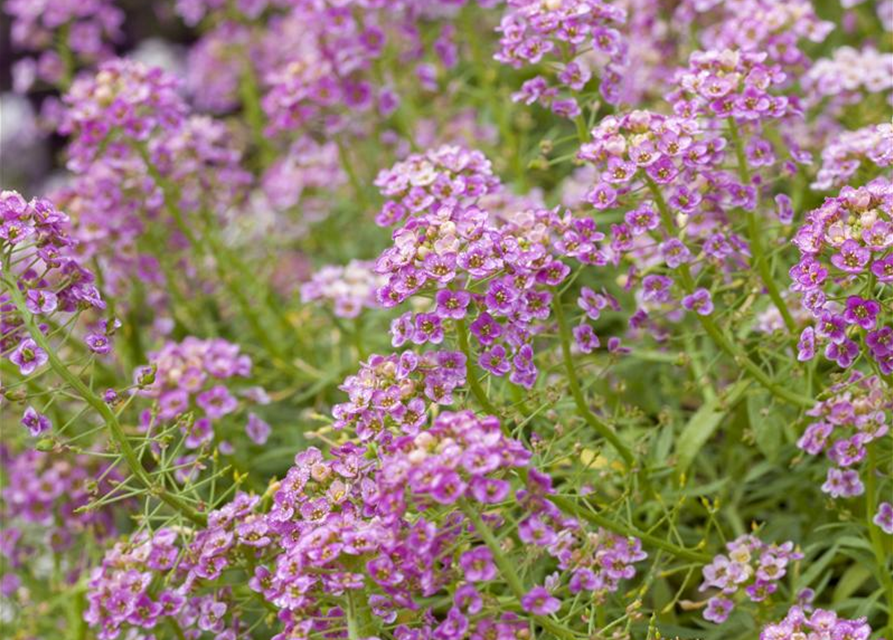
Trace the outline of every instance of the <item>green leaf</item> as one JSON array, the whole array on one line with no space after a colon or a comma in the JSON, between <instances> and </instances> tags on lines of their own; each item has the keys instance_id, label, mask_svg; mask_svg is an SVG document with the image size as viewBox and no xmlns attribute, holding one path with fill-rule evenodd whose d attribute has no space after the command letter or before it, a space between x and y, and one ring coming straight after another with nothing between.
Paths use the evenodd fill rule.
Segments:
<instances>
[{"instance_id":1,"label":"green leaf","mask_svg":"<svg viewBox=\"0 0 893 640\"><path fill-rule=\"evenodd\" d=\"M756 445L762 454L769 460L775 460L783 444L785 424L790 421L782 409L773 402L770 393L762 391L758 391L748 396L747 402L747 411L750 427L754 436Z\"/></svg>"},{"instance_id":2,"label":"green leaf","mask_svg":"<svg viewBox=\"0 0 893 640\"><path fill-rule=\"evenodd\" d=\"M742 380L729 388L728 392L714 400L703 404L689 420L683 429L678 439L676 449L678 456L676 468L680 475L686 472L701 450L734 406L740 401L750 384L750 380Z\"/></svg>"},{"instance_id":3,"label":"green leaf","mask_svg":"<svg viewBox=\"0 0 893 640\"><path fill-rule=\"evenodd\" d=\"M832 600L835 605L838 605L849 597L863 584L872 577L872 573L867 566L857 564L850 566L840 579L833 592Z\"/></svg>"}]
</instances>

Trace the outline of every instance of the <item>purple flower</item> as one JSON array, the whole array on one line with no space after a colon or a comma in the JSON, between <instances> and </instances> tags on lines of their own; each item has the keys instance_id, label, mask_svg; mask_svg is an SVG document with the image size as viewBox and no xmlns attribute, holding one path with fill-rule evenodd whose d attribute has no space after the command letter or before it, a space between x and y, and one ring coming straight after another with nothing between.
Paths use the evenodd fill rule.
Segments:
<instances>
[{"instance_id":1,"label":"purple flower","mask_svg":"<svg viewBox=\"0 0 893 640\"><path fill-rule=\"evenodd\" d=\"M642 293L644 300L660 303L667 303L670 299L670 289L673 283L672 279L666 276L650 274L643 278L642 283Z\"/></svg>"},{"instance_id":2,"label":"purple flower","mask_svg":"<svg viewBox=\"0 0 893 640\"><path fill-rule=\"evenodd\" d=\"M797 357L798 361L803 362L811 360L815 355L815 333L812 327L806 327L802 332L797 346L798 348L798 353Z\"/></svg>"},{"instance_id":3,"label":"purple flower","mask_svg":"<svg viewBox=\"0 0 893 640\"><path fill-rule=\"evenodd\" d=\"M28 429L31 435L35 437L51 429L52 425L50 419L46 416L37 412L33 407L29 406L25 411L21 420L21 424Z\"/></svg>"},{"instance_id":4,"label":"purple flower","mask_svg":"<svg viewBox=\"0 0 893 640\"><path fill-rule=\"evenodd\" d=\"M825 353L826 358L837 363L842 368L847 368L852 365L859 353L859 347L857 343L847 338L845 338L841 343L831 343L826 346Z\"/></svg>"},{"instance_id":5,"label":"purple flower","mask_svg":"<svg viewBox=\"0 0 893 640\"><path fill-rule=\"evenodd\" d=\"M573 329L573 334L575 341L581 352L588 354L592 353L596 349L600 346L600 342L592 327L587 324L581 324Z\"/></svg>"},{"instance_id":6,"label":"purple flower","mask_svg":"<svg viewBox=\"0 0 893 640\"><path fill-rule=\"evenodd\" d=\"M211 389L201 394L196 398L196 402L205 412L208 417L212 420L218 419L236 410L238 406L238 401L231 395L226 387L222 385L216 385Z\"/></svg>"},{"instance_id":7,"label":"purple flower","mask_svg":"<svg viewBox=\"0 0 893 640\"><path fill-rule=\"evenodd\" d=\"M414 332L412 336L412 342L419 345L426 343L439 344L443 341L444 335L441 319L438 315L431 313L423 313L416 316L414 324Z\"/></svg>"},{"instance_id":8,"label":"purple flower","mask_svg":"<svg viewBox=\"0 0 893 640\"><path fill-rule=\"evenodd\" d=\"M660 251L668 267L675 269L681 264L689 262L691 258L691 252L682 241L676 238L672 238L660 244Z\"/></svg>"},{"instance_id":9,"label":"purple flower","mask_svg":"<svg viewBox=\"0 0 893 640\"><path fill-rule=\"evenodd\" d=\"M608 306L610 302L608 296L600 294L587 287L581 288L581 294L577 301L578 306L585 311L588 317L593 320L599 319L601 310Z\"/></svg>"},{"instance_id":10,"label":"purple flower","mask_svg":"<svg viewBox=\"0 0 893 640\"><path fill-rule=\"evenodd\" d=\"M849 438L839 440L833 444L828 452L828 457L840 467L849 467L863 460L867 452L865 446L867 439L863 434L858 433Z\"/></svg>"},{"instance_id":11,"label":"purple flower","mask_svg":"<svg viewBox=\"0 0 893 640\"><path fill-rule=\"evenodd\" d=\"M717 624L721 624L727 620L734 607L734 602L726 598L718 597L713 597L708 600L708 605L703 615L706 620L713 622Z\"/></svg>"},{"instance_id":12,"label":"purple flower","mask_svg":"<svg viewBox=\"0 0 893 640\"><path fill-rule=\"evenodd\" d=\"M893 282L893 255L890 255L885 258L877 260L871 265L871 271L880 282L889 283Z\"/></svg>"},{"instance_id":13,"label":"purple flower","mask_svg":"<svg viewBox=\"0 0 893 640\"><path fill-rule=\"evenodd\" d=\"M878 510L872 521L888 535L893 535L893 505L889 502L883 502L878 505Z\"/></svg>"},{"instance_id":14,"label":"purple flower","mask_svg":"<svg viewBox=\"0 0 893 640\"><path fill-rule=\"evenodd\" d=\"M30 289L26 295L26 307L34 314L48 314L55 310L58 304L58 298L56 294L49 290Z\"/></svg>"},{"instance_id":15,"label":"purple flower","mask_svg":"<svg viewBox=\"0 0 893 640\"><path fill-rule=\"evenodd\" d=\"M538 615L548 615L559 611L561 607L561 603L559 599L552 596L546 588L541 586L537 586L532 589L522 597L521 602L522 607L526 612Z\"/></svg>"},{"instance_id":16,"label":"purple flower","mask_svg":"<svg viewBox=\"0 0 893 640\"><path fill-rule=\"evenodd\" d=\"M864 486L857 471L853 470L843 470L832 466L828 471L826 481L821 487L822 491L837 499L841 497L848 498L858 496L864 494Z\"/></svg>"},{"instance_id":17,"label":"purple flower","mask_svg":"<svg viewBox=\"0 0 893 640\"><path fill-rule=\"evenodd\" d=\"M840 247L839 252L832 255L831 260L833 265L845 272L858 274L863 272L866 265L871 257L871 252L852 239L846 239Z\"/></svg>"},{"instance_id":18,"label":"purple flower","mask_svg":"<svg viewBox=\"0 0 893 640\"><path fill-rule=\"evenodd\" d=\"M780 222L786 225L792 222L794 217L794 213L791 198L785 194L779 194L775 196L775 200L777 207L777 216Z\"/></svg>"},{"instance_id":19,"label":"purple flower","mask_svg":"<svg viewBox=\"0 0 893 640\"><path fill-rule=\"evenodd\" d=\"M683 307L690 311L693 311L699 315L706 316L711 314L714 309L710 292L703 288L699 288L689 295L684 297L682 301Z\"/></svg>"},{"instance_id":20,"label":"purple flower","mask_svg":"<svg viewBox=\"0 0 893 640\"><path fill-rule=\"evenodd\" d=\"M653 230L659 226L660 222L658 215L651 206L643 205L625 214L625 221L634 235L638 236Z\"/></svg>"},{"instance_id":21,"label":"purple flower","mask_svg":"<svg viewBox=\"0 0 893 640\"><path fill-rule=\"evenodd\" d=\"M109 339L105 334L99 333L90 333L85 338L85 342L90 350L100 355L107 354L111 349L111 343Z\"/></svg>"},{"instance_id":22,"label":"purple flower","mask_svg":"<svg viewBox=\"0 0 893 640\"><path fill-rule=\"evenodd\" d=\"M586 201L593 205L596 209L603 210L608 209L614 205L617 201L617 190L613 188L610 184L604 183L600 183L590 190L586 196Z\"/></svg>"},{"instance_id":23,"label":"purple flower","mask_svg":"<svg viewBox=\"0 0 893 640\"><path fill-rule=\"evenodd\" d=\"M454 504L464 493L466 488L466 484L456 472L449 470L443 470L435 474L430 493L433 500L441 504Z\"/></svg>"},{"instance_id":24,"label":"purple flower","mask_svg":"<svg viewBox=\"0 0 893 640\"><path fill-rule=\"evenodd\" d=\"M249 413L248 420L246 426L246 433L253 442L259 445L265 445L271 431L270 425L253 413Z\"/></svg>"},{"instance_id":25,"label":"purple flower","mask_svg":"<svg viewBox=\"0 0 893 640\"><path fill-rule=\"evenodd\" d=\"M462 554L459 560L459 564L463 572L463 577L470 582L483 582L493 580L497 575L497 570L493 560L492 554L488 548L483 546L479 546Z\"/></svg>"},{"instance_id":26,"label":"purple flower","mask_svg":"<svg viewBox=\"0 0 893 640\"><path fill-rule=\"evenodd\" d=\"M494 375L502 377L511 370L511 365L507 359L507 353L504 347L499 344L480 354L479 361L480 366Z\"/></svg>"},{"instance_id":27,"label":"purple flower","mask_svg":"<svg viewBox=\"0 0 893 640\"><path fill-rule=\"evenodd\" d=\"M437 311L443 318L463 319L467 313L467 308L471 299L471 295L465 291L454 291L445 289L438 292L435 298L437 305Z\"/></svg>"},{"instance_id":28,"label":"purple flower","mask_svg":"<svg viewBox=\"0 0 893 640\"><path fill-rule=\"evenodd\" d=\"M893 354L893 327L889 326L885 326L876 331L869 332L865 338L865 343L871 353L875 359L880 359Z\"/></svg>"},{"instance_id":29,"label":"purple flower","mask_svg":"<svg viewBox=\"0 0 893 640\"><path fill-rule=\"evenodd\" d=\"M483 312L479 316L469 327L472 334L476 336L479 342L483 345L490 345L504 333L502 327L489 313Z\"/></svg>"},{"instance_id":30,"label":"purple flower","mask_svg":"<svg viewBox=\"0 0 893 640\"><path fill-rule=\"evenodd\" d=\"M48 356L44 350L40 348L32 338L25 338L19 344L15 350L9 357L10 361L18 366L21 374L26 376L29 375L42 366L48 361Z\"/></svg>"},{"instance_id":31,"label":"purple flower","mask_svg":"<svg viewBox=\"0 0 893 640\"><path fill-rule=\"evenodd\" d=\"M846 338L846 323L842 316L826 312L821 315L818 322L816 323L815 332L817 336L828 339L833 343L842 343Z\"/></svg>"},{"instance_id":32,"label":"purple flower","mask_svg":"<svg viewBox=\"0 0 893 640\"><path fill-rule=\"evenodd\" d=\"M542 521L539 517L534 515L522 521L519 525L518 530L519 538L524 542L528 544L534 544L538 546L546 547L556 542L557 536L554 530Z\"/></svg>"},{"instance_id":33,"label":"purple flower","mask_svg":"<svg viewBox=\"0 0 893 640\"><path fill-rule=\"evenodd\" d=\"M849 296L846 302L846 306L843 318L850 324L855 324L866 330L870 330L874 328L876 323L876 318L881 309L880 304L874 300L864 299L858 296Z\"/></svg>"},{"instance_id":34,"label":"purple flower","mask_svg":"<svg viewBox=\"0 0 893 640\"><path fill-rule=\"evenodd\" d=\"M471 494L476 500L484 504L495 504L503 501L508 496L511 487L508 481L489 478L476 477L471 481L470 488Z\"/></svg>"}]
</instances>

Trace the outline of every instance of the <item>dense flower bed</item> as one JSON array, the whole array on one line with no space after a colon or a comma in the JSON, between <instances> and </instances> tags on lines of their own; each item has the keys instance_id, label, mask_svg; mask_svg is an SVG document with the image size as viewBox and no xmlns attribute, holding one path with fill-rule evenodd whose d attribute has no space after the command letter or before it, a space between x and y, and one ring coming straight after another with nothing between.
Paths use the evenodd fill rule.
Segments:
<instances>
[{"instance_id":1,"label":"dense flower bed","mask_svg":"<svg viewBox=\"0 0 893 640\"><path fill-rule=\"evenodd\" d=\"M96 640L362 640L661 640L893 640L893 0L165 0L10 0L3 5L12 55L4 74L0 232L0 625L7 638Z\"/></svg>"}]
</instances>

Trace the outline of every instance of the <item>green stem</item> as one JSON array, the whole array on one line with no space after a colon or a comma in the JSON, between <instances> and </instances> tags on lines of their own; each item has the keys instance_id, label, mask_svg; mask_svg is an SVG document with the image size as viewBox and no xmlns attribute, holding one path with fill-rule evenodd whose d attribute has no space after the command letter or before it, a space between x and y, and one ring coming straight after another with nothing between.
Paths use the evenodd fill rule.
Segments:
<instances>
[{"instance_id":1,"label":"green stem","mask_svg":"<svg viewBox=\"0 0 893 640\"><path fill-rule=\"evenodd\" d=\"M667 541L629 526L627 526L601 515L595 511L591 507L583 509L571 499L563 496L549 495L548 499L558 508L567 513L620 535L638 538L645 544L662 550L679 559L705 564L711 561L711 556L696 551L675 545Z\"/></svg>"},{"instance_id":2,"label":"green stem","mask_svg":"<svg viewBox=\"0 0 893 640\"><path fill-rule=\"evenodd\" d=\"M346 591L347 603L347 608L346 612L348 632L348 636L350 640L359 640L363 638L367 638L376 634L376 625L372 615L371 607L370 607L364 590L350 590Z\"/></svg>"},{"instance_id":3,"label":"green stem","mask_svg":"<svg viewBox=\"0 0 893 640\"><path fill-rule=\"evenodd\" d=\"M762 239L762 234L757 217L757 205L753 209L745 211L747 221L748 235L754 265L773 302L780 313L788 330L793 333L797 331L797 324L779 290L776 282L772 275L770 266L766 257ZM744 147L736 122L733 118L728 118L728 124L731 138L736 155L740 180L746 187L752 184L752 178L747 163Z\"/></svg>"},{"instance_id":4,"label":"green stem","mask_svg":"<svg viewBox=\"0 0 893 640\"><path fill-rule=\"evenodd\" d=\"M280 342L276 342L270 332L264 325L256 308L244 293L251 287L242 285L237 279L249 275L250 271L246 264L233 252L223 245L215 235L212 221L209 215L205 215L203 221L208 231L200 237L195 235L185 221L179 206L180 191L177 185L164 177L152 163L147 148L143 145L136 144L136 148L142 157L149 173L153 180L161 189L166 208L174 218L176 223L191 245L197 250L209 253L213 259L219 278L238 304L254 335L270 356L279 361L293 374L299 373L290 361ZM261 309L268 310L268 306L261 305ZM230 278L231 273L236 275Z\"/></svg>"},{"instance_id":5,"label":"green stem","mask_svg":"<svg viewBox=\"0 0 893 640\"><path fill-rule=\"evenodd\" d=\"M778 398L798 407L809 408L815 404L813 399L793 392L777 384L743 351L737 348L724 334L711 317L696 314L697 318L705 330L717 346L731 356L737 365L743 368L756 381ZM671 213L658 186L650 177L646 176L645 180L651 192L660 213L665 230L671 236L675 234ZM690 295L695 289L695 283L687 264L679 264L678 270L683 288Z\"/></svg>"},{"instance_id":6,"label":"green stem","mask_svg":"<svg viewBox=\"0 0 893 640\"><path fill-rule=\"evenodd\" d=\"M172 629L177 640L186 640L186 637L182 629L177 621L174 617L167 617L168 622Z\"/></svg>"},{"instance_id":7,"label":"green stem","mask_svg":"<svg viewBox=\"0 0 893 640\"><path fill-rule=\"evenodd\" d=\"M463 501L460 505L462 510L474 526L475 530L481 537L492 554L494 561L507 585L511 591L519 601L526 595L526 591L513 563L504 555L498 540L479 514L474 508ZM557 637L572 640L576 639L576 635L569 629L547 617L538 615L532 615L533 619L547 631Z\"/></svg>"},{"instance_id":8,"label":"green stem","mask_svg":"<svg viewBox=\"0 0 893 640\"><path fill-rule=\"evenodd\" d=\"M888 559L893 556L893 538L885 540L884 535L878 526L872 520L878 509L876 472L877 466L877 455L874 446L868 445L867 450L866 507L866 520L872 549L876 558L879 578L886 595L888 606L888 633L893 635L893 574L887 569Z\"/></svg>"},{"instance_id":9,"label":"green stem","mask_svg":"<svg viewBox=\"0 0 893 640\"><path fill-rule=\"evenodd\" d=\"M60 360L25 304L25 300L18 288L12 283L5 281L12 300L20 314L33 340L46 352L50 366L77 394L103 418L111 437L118 447L125 461L136 478L150 493L176 510L192 521L203 526L206 522L206 517L184 502L177 496L171 494L162 486L153 481L129 441L115 414L104 401L93 393L91 389Z\"/></svg>"},{"instance_id":10,"label":"green stem","mask_svg":"<svg viewBox=\"0 0 893 640\"><path fill-rule=\"evenodd\" d=\"M264 115L260 101L260 93L250 59L245 62L245 67L240 80L240 94L246 119L251 129L254 141L257 146L259 165L261 172L270 166L275 159L276 153L269 138L265 135L265 126Z\"/></svg>"},{"instance_id":11,"label":"green stem","mask_svg":"<svg viewBox=\"0 0 893 640\"><path fill-rule=\"evenodd\" d=\"M348 177L350 183L361 209L366 213L372 209L371 205L362 182L359 178L353 161L346 147L341 139L336 137L336 143L338 148L340 163Z\"/></svg>"},{"instance_id":12,"label":"green stem","mask_svg":"<svg viewBox=\"0 0 893 640\"><path fill-rule=\"evenodd\" d=\"M596 416L589 408L581 388L571 353L571 331L563 310L560 297L556 295L553 302L553 308L558 324L563 359L572 395L578 412L590 426L610 443L630 468L635 467L635 458L630 450L611 427Z\"/></svg>"},{"instance_id":13,"label":"green stem","mask_svg":"<svg viewBox=\"0 0 893 640\"><path fill-rule=\"evenodd\" d=\"M466 359L466 378L473 394L486 413L494 416L498 416L499 412L489 399L478 378L473 362L473 355L469 345L468 335L464 320L458 319L456 322L456 330L458 346Z\"/></svg>"}]
</instances>

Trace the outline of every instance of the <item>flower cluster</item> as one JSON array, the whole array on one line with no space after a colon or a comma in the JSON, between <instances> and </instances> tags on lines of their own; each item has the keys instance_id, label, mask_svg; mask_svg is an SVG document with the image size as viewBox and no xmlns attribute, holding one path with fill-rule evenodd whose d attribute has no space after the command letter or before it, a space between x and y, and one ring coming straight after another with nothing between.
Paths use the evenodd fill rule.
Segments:
<instances>
[{"instance_id":1,"label":"flower cluster","mask_svg":"<svg viewBox=\"0 0 893 640\"><path fill-rule=\"evenodd\" d=\"M880 52L873 47L867 46L860 50L846 46L836 49L831 58L817 60L803 77L802 81L808 104L813 104L829 99L838 104L848 104L862 99L865 94L885 94L889 100L893 100L890 93L893 88L893 79L888 71L893 63L893 54Z\"/></svg>"},{"instance_id":2,"label":"flower cluster","mask_svg":"<svg viewBox=\"0 0 893 640\"><path fill-rule=\"evenodd\" d=\"M300 204L303 217L310 217L310 210L320 209L327 212L324 203L313 204L311 198L314 191L328 192L336 189L348 180L341 165L337 145L331 142L320 144L308 136L302 136L291 145L286 153L267 170L262 179L262 189L269 202L278 209L287 209Z\"/></svg>"},{"instance_id":3,"label":"flower cluster","mask_svg":"<svg viewBox=\"0 0 893 640\"><path fill-rule=\"evenodd\" d=\"M874 166L880 169L893 165L893 125L887 123L866 127L853 131L844 131L833 138L821 152L821 165L814 181L811 185L812 189L822 190L844 187L860 171L871 172Z\"/></svg>"},{"instance_id":4,"label":"flower cluster","mask_svg":"<svg viewBox=\"0 0 893 640\"><path fill-rule=\"evenodd\" d=\"M580 106L574 97L558 99L559 87L566 88L573 94L580 94L592 76L593 58L603 67L599 88L602 95L608 102L615 103L618 98L618 89L627 60L628 44L620 30L626 20L626 13L620 6L597 0L554 0L547 2L536 0L511 0L497 30L500 34L500 49L494 57L497 61L519 68L526 66L538 66L546 60L557 60L561 68L557 74L558 86L549 87L549 81L541 75L527 81L515 100L522 99L528 104L540 102L550 107L556 114L573 118L581 113Z\"/></svg>"},{"instance_id":5,"label":"flower cluster","mask_svg":"<svg viewBox=\"0 0 893 640\"><path fill-rule=\"evenodd\" d=\"M704 134L693 118L668 116L646 111L633 111L624 115L605 117L591 132L591 140L581 146L577 157L594 165L597 170L593 187L585 198L598 210L613 208L621 197L648 179L661 186L677 183L691 184L683 174L688 170L703 170L716 162L725 146L725 140L720 136ZM656 229L660 224L658 213L652 205L630 213L626 217L631 220L626 235L638 236ZM692 213L701 201L701 193L683 186L672 202L684 213Z\"/></svg>"},{"instance_id":6,"label":"flower cluster","mask_svg":"<svg viewBox=\"0 0 893 640\"><path fill-rule=\"evenodd\" d=\"M413 156L378 177L384 195L396 198L385 203L378 219L397 222L413 216L393 234L393 246L385 250L376 261L376 271L388 275L388 283L377 292L382 306L392 307L417 294L433 297L432 310L424 313L407 312L391 323L392 345L441 343L450 327L463 334L467 329L479 350L477 361L480 366L497 377L508 375L511 382L530 389L537 379L532 342L550 317L553 292L570 275L570 268L559 258L568 256L584 264L603 265L608 261L596 243L604 237L591 220L558 215L558 210L534 209L518 211L512 198L498 198L499 186L491 176L489 164L481 154L446 145L423 156ZM438 169L444 162L453 169Z\"/></svg>"},{"instance_id":7,"label":"flower cluster","mask_svg":"<svg viewBox=\"0 0 893 640\"><path fill-rule=\"evenodd\" d=\"M39 566L52 555L65 568L66 578L74 582L89 566L89 559L78 550L79 540L84 535L103 543L116 533L114 510L108 505L97 508L87 508L96 496L105 493L122 478L116 471L86 455L71 456L27 450L16 453L4 445L0 445L0 462L2 466L4 481L0 496L0 517L4 524L0 537L0 562L8 567L0 580L0 594L12 600L12 592L24 585L32 586L46 580Z\"/></svg>"},{"instance_id":8,"label":"flower cluster","mask_svg":"<svg viewBox=\"0 0 893 640\"><path fill-rule=\"evenodd\" d=\"M868 638L872 630L864 618L852 620L842 618L832 610L816 609L808 612L798 605L790 609L785 617L781 622L769 624L762 629L759 640L797 640L801 638L851 638L855 639Z\"/></svg>"},{"instance_id":9,"label":"flower cluster","mask_svg":"<svg viewBox=\"0 0 893 640\"><path fill-rule=\"evenodd\" d=\"M272 502L266 514L260 511L261 499L240 493L229 505L208 514L208 525L186 540L169 528L135 537L128 545L117 544L91 578L87 619L100 627L103 640L117 638L125 626L151 630L164 616L173 617L183 630L195 628L233 638L239 627L238 607L225 587L199 596L202 583L218 581L226 570L253 566L249 587L280 612L281 638L298 637L343 621L346 607L329 604L363 598L369 612L386 623L393 623L401 612L418 611L417 598L439 595L461 574L449 611L437 613L430 608L413 623L403 616L395 636L433 632L457 640L473 629L480 633L499 625L514 628L521 620L505 616L499 605L485 594L501 580L493 550L455 513L437 524L428 518L429 504L448 505L474 503L477 510L505 502L512 490L507 471L528 467L531 455L519 441L505 437L496 418L479 418L469 411L439 415L428 430L394 439L375 459L366 449L350 444L332 448L327 456L313 446L298 453L286 476L272 487ZM635 576L635 564L646 557L638 540L599 530L588 533L579 521L565 516L547 499L553 490L550 477L531 469L525 486L514 493L523 513L516 532L522 546L543 549L569 581L563 587L558 573L518 597L522 609L537 616L557 612L561 601L551 594L561 588L573 595L586 590L601 598L618 589L620 581ZM504 527L502 518L486 515L485 520Z\"/></svg>"},{"instance_id":10,"label":"flower cluster","mask_svg":"<svg viewBox=\"0 0 893 640\"><path fill-rule=\"evenodd\" d=\"M332 305L334 314L342 318L356 318L363 310L377 307L376 290L385 284L385 278L373 272L373 263L362 261L352 260L345 266L328 265L322 268L315 273L309 282L301 286L301 298L303 302L323 300Z\"/></svg>"},{"instance_id":11,"label":"flower cluster","mask_svg":"<svg viewBox=\"0 0 893 640\"><path fill-rule=\"evenodd\" d=\"M493 174L491 163L482 153L452 145L445 145L420 154L414 154L390 168L379 173L374 182L387 200L375 220L380 226L392 226L402 223L408 218L423 217L430 213L436 213L442 208L460 207L496 190L499 181Z\"/></svg>"},{"instance_id":12,"label":"flower cluster","mask_svg":"<svg viewBox=\"0 0 893 640\"><path fill-rule=\"evenodd\" d=\"M101 565L95 568L90 576L87 608L84 617L87 622L99 628L97 636L100 640L113 640L120 637L124 627L151 630L166 618L171 619L180 631L192 636L211 631L218 639L235 640L239 627L238 619L228 624L224 619L232 595L222 588L205 595L190 597L189 583L216 575L211 568L220 566L228 548L220 539L224 526L202 532L188 549L187 559L180 559L181 536L174 530L165 528L157 530L153 534L139 533L127 541L117 543L104 557ZM219 533L214 541L216 545L205 540L212 532ZM235 511L240 503L237 497L228 511ZM174 588L172 582L184 580L180 586ZM191 560L197 567L188 567ZM155 577L164 577L162 582Z\"/></svg>"},{"instance_id":13,"label":"flower cluster","mask_svg":"<svg viewBox=\"0 0 893 640\"><path fill-rule=\"evenodd\" d=\"M185 447L194 449L214 439L216 422L241 410L243 403L230 390L231 379L238 378L248 379L251 372L251 359L240 351L239 346L220 339L203 340L189 336L181 342L168 342L158 351L149 355L149 365L138 369L134 375L139 395L153 399L156 404L154 411L146 410L143 422L148 428L155 419L161 422L169 422L188 412L193 414L186 430ZM252 413L245 431L250 438L260 444L265 442L270 428ZM249 401L264 403L270 401L259 386L242 389L241 395Z\"/></svg>"},{"instance_id":14,"label":"flower cluster","mask_svg":"<svg viewBox=\"0 0 893 640\"><path fill-rule=\"evenodd\" d=\"M76 0L11 0L4 4L3 11L12 17L11 35L13 44L17 49L39 53L38 59L26 58L17 63L14 70L17 91L26 92L36 78L53 85L67 83L75 69L71 67L75 61L85 64L91 64L112 57L114 53L113 44L121 39L124 13L112 0L91 0L87 2Z\"/></svg>"},{"instance_id":15,"label":"flower cluster","mask_svg":"<svg viewBox=\"0 0 893 640\"><path fill-rule=\"evenodd\" d=\"M771 90L784 86L786 76L779 66L770 62L767 53L725 49L719 50L695 51L690 57L688 67L679 71L675 79L678 90L670 99L677 113L701 114L716 118L732 118L737 121L756 122L784 117L795 109L795 105L787 96L774 94Z\"/></svg>"},{"instance_id":16,"label":"flower cluster","mask_svg":"<svg viewBox=\"0 0 893 640\"><path fill-rule=\"evenodd\" d=\"M854 370L845 381L831 387L828 391L828 397L817 403L808 413L813 420L808 426L797 444L800 449L811 455L818 455L824 452L835 465L828 470L826 482L822 486L822 490L835 498L847 498L863 494L865 489L858 470L867 455L867 449L873 442L881 440L889 431L888 421L893 402L886 394L885 385L877 376L866 376Z\"/></svg>"},{"instance_id":17,"label":"flower cluster","mask_svg":"<svg viewBox=\"0 0 893 640\"><path fill-rule=\"evenodd\" d=\"M57 210L50 201L42 199L27 201L17 192L3 191L0 196L0 255L3 265L0 277L8 293L0 293L0 349L24 376L29 376L49 360L45 351L24 328L23 314L32 315L45 332L51 318L64 314L73 314L88 309L103 310L105 306L92 274L73 253L74 244L69 235L69 217ZM86 336L86 348L98 354L108 353L116 324L111 322Z\"/></svg>"},{"instance_id":18,"label":"flower cluster","mask_svg":"<svg viewBox=\"0 0 893 640\"><path fill-rule=\"evenodd\" d=\"M103 143L111 132L118 132L136 145L146 142L156 130L172 130L179 127L188 109L178 93L178 82L159 68L149 67L129 59L115 59L102 64L95 75L78 77L64 97L66 108L59 132L72 138L69 148L69 169L83 171L94 161Z\"/></svg>"},{"instance_id":19,"label":"flower cluster","mask_svg":"<svg viewBox=\"0 0 893 640\"><path fill-rule=\"evenodd\" d=\"M333 406L334 428L348 428L362 440L390 440L395 433L413 435L426 423L429 408L433 405L449 405L453 403L453 392L464 385L466 380L466 358L462 353L453 351L431 351L419 354L409 350L399 355L374 355L360 365L359 372L346 378L340 388L348 394L350 401Z\"/></svg>"},{"instance_id":20,"label":"flower cluster","mask_svg":"<svg viewBox=\"0 0 893 640\"><path fill-rule=\"evenodd\" d=\"M308 123L316 123L328 131L362 128L357 116L375 114L387 119L400 107L401 98L393 80L376 73L382 59L394 56L404 64L415 63L415 75L422 86L430 90L438 87L438 67L425 61L426 45L420 38L418 24L427 17L436 17L451 5L462 4L451 0L434 0L422 8L406 0L389 0L373 3L362 0L350 0L344 3L295 3L287 14L270 25L262 75L267 89L262 102L271 131L288 131L307 128ZM455 65L455 50L449 25L445 25L440 35L431 46L435 59L447 68Z\"/></svg>"},{"instance_id":21,"label":"flower cluster","mask_svg":"<svg viewBox=\"0 0 893 640\"><path fill-rule=\"evenodd\" d=\"M893 2L782 0L163 0L154 2L8 0L1 10L10 17L13 94L3 96L2 152L24 168L4 173L11 190L0 190L0 417L0 505L0 622L18 638L57 637L65 628L103 640L314 640L513 640L688 635L715 623L711 636L761 635L761 640L892 640L889 542L893 527L890 426L893 422L893 128L890 124Z\"/></svg>"},{"instance_id":22,"label":"flower cluster","mask_svg":"<svg viewBox=\"0 0 893 640\"><path fill-rule=\"evenodd\" d=\"M820 19L817 15L813 3L808 0L791 0L784 2L769 0L684 0L675 11L674 21L682 30L692 21L710 12L722 12L721 16L706 23L700 39L704 47L717 50L734 49L749 52L766 52L773 63L779 64L785 69L798 70L811 66L811 61L808 56L800 47L800 41L805 39L812 43L823 42L834 27L833 23Z\"/></svg>"},{"instance_id":23,"label":"flower cluster","mask_svg":"<svg viewBox=\"0 0 893 640\"><path fill-rule=\"evenodd\" d=\"M804 224L798 230L793 240L802 257L790 271L792 281L791 290L802 293L804 306L812 313L815 323L804 330L800 338L799 359L804 361L814 358L817 347L823 344L825 357L848 369L860 354L872 360L884 375L893 372L893 328L887 325L890 306L889 287L875 285L893 283L893 256L888 255L893 242L893 192L889 180L880 178L861 188L845 187L837 197L827 198L821 207L808 213Z\"/></svg>"},{"instance_id":24,"label":"flower cluster","mask_svg":"<svg viewBox=\"0 0 893 640\"><path fill-rule=\"evenodd\" d=\"M710 597L704 614L704 618L718 624L725 622L735 605L733 597L742 590L748 599L753 602L763 602L777 590L779 581L786 575L789 563L804 558L801 553L794 551L793 542L786 542L780 545L766 544L754 535L744 535L725 545L729 555L719 554L703 570L703 581L699 590L719 589L722 594Z\"/></svg>"}]
</instances>

